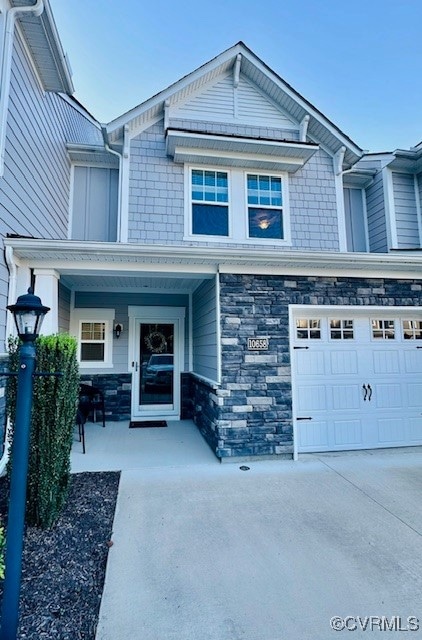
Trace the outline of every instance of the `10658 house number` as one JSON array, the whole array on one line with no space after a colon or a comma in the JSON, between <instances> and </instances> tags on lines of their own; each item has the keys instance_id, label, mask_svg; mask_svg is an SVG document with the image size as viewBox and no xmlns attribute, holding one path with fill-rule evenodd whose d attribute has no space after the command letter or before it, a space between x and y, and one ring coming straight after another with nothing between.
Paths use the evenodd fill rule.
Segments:
<instances>
[{"instance_id":1,"label":"10658 house number","mask_svg":"<svg viewBox=\"0 0 422 640\"><path fill-rule=\"evenodd\" d=\"M248 338L247 342L247 346L248 350L268 350L269 346L269 339L267 338Z\"/></svg>"}]
</instances>

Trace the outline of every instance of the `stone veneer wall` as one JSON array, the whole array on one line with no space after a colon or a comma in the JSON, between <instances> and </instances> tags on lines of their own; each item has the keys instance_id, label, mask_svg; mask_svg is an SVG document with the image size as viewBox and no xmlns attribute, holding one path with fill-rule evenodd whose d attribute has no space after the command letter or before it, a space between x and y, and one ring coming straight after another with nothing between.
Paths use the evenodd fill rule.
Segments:
<instances>
[{"instance_id":1,"label":"stone veneer wall","mask_svg":"<svg viewBox=\"0 0 422 640\"><path fill-rule=\"evenodd\" d=\"M260 456L291 454L293 449L291 374L289 344L289 304L336 305L421 306L422 280L363 279L338 277L324 277L262 276L221 274L220 279L221 330L222 354L222 386L216 393L215 414L211 422L213 436L217 443L216 453L219 457ZM254 352L247 350L247 337L270 337L268 351Z\"/></svg>"},{"instance_id":2,"label":"stone veneer wall","mask_svg":"<svg viewBox=\"0 0 422 640\"><path fill-rule=\"evenodd\" d=\"M131 374L83 374L80 379L82 383L90 383L103 391L105 400L105 408L106 420L113 421L121 421L130 420L131 416Z\"/></svg>"}]
</instances>

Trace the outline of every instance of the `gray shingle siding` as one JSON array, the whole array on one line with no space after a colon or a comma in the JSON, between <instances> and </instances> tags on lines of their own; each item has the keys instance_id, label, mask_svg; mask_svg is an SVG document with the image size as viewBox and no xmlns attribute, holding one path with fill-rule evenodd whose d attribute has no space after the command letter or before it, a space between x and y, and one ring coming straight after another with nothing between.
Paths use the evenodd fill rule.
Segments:
<instances>
[{"instance_id":1,"label":"gray shingle siding","mask_svg":"<svg viewBox=\"0 0 422 640\"><path fill-rule=\"evenodd\" d=\"M163 121L154 125L131 141L131 156L129 198L129 242L143 242L165 244L182 244L184 233L184 166L175 163L167 157L164 135ZM303 168L289 178L292 249L328 250L339 251L336 193L332 159L326 152L320 149ZM222 239L217 246L231 248L241 248L247 246L250 251L263 245L228 243ZM216 246L215 242L197 242L189 239L189 244L195 246ZM251 127L237 127L237 134L242 130L245 135L251 135ZM213 130L225 127L214 123ZM267 243L265 248L272 248Z\"/></svg>"}]
</instances>

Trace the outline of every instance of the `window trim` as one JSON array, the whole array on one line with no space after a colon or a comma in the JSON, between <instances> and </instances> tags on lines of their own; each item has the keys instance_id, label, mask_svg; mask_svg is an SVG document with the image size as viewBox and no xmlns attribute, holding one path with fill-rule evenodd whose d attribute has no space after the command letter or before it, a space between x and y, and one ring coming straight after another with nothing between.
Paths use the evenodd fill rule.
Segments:
<instances>
[{"instance_id":1,"label":"window trim","mask_svg":"<svg viewBox=\"0 0 422 640\"><path fill-rule=\"evenodd\" d=\"M70 326L70 332L77 340L77 357L78 363L81 369L86 369L113 368L113 325L115 317L115 309L105 309L79 308L72 311ZM98 361L81 361L81 333L82 323L87 322L103 322L105 326L104 353L104 360Z\"/></svg>"},{"instance_id":2,"label":"window trim","mask_svg":"<svg viewBox=\"0 0 422 640\"><path fill-rule=\"evenodd\" d=\"M270 246L291 246L291 223L290 218L289 195L288 172L261 170L255 170L252 166L248 169L215 165L185 164L184 166L184 193L185 225L183 241L189 241L234 244L253 245L257 247ZM227 173L228 185L228 236L217 236L193 234L192 197L192 173L194 169L203 170L218 171ZM282 239L249 237L249 228L247 188L247 176L251 174L280 177L282 188L282 214L284 238Z\"/></svg>"}]
</instances>

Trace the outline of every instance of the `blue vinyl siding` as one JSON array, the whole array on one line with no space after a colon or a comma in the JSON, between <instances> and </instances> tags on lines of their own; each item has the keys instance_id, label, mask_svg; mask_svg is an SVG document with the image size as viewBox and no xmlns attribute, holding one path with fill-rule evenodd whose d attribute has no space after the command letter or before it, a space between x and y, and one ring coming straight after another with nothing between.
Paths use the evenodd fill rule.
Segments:
<instances>
[{"instance_id":1,"label":"blue vinyl siding","mask_svg":"<svg viewBox=\"0 0 422 640\"><path fill-rule=\"evenodd\" d=\"M369 250L372 252L387 252L388 248L384 198L383 181L382 173L380 172L374 177L374 181L366 190L367 217L368 221Z\"/></svg>"},{"instance_id":2,"label":"blue vinyl siding","mask_svg":"<svg viewBox=\"0 0 422 640\"><path fill-rule=\"evenodd\" d=\"M117 240L118 178L118 170L96 167L74 166L73 208L72 215L72 227L71 238L78 240L113 242Z\"/></svg>"},{"instance_id":3,"label":"blue vinyl siding","mask_svg":"<svg viewBox=\"0 0 422 640\"><path fill-rule=\"evenodd\" d=\"M345 213L346 225L347 247L348 251L357 252L367 252L367 245L365 228L366 224L362 196L362 190L354 188L344 188Z\"/></svg>"},{"instance_id":4,"label":"blue vinyl siding","mask_svg":"<svg viewBox=\"0 0 422 640\"><path fill-rule=\"evenodd\" d=\"M393 173L394 204L397 230L398 248L416 248L420 246L419 229L416 201L415 183L413 174Z\"/></svg>"},{"instance_id":5,"label":"blue vinyl siding","mask_svg":"<svg viewBox=\"0 0 422 640\"><path fill-rule=\"evenodd\" d=\"M213 279L204 282L197 288L193 295L192 302L192 308L193 372L210 380L217 381L219 377L217 351L218 351L217 338L217 302L216 281Z\"/></svg>"},{"instance_id":6,"label":"blue vinyl siding","mask_svg":"<svg viewBox=\"0 0 422 640\"><path fill-rule=\"evenodd\" d=\"M3 238L8 233L40 238L63 239L67 237L68 227L70 175L70 162L66 148L66 142L98 142L102 133L89 117L84 117L77 106L72 106L72 101L59 95L43 91L35 74L18 30L16 29L11 74L10 96L6 135L4 176L0 178L0 211L1 231ZM8 273L5 263L0 260L0 308L4 309L7 303L8 285ZM6 313L0 313L0 342L4 341Z\"/></svg>"}]
</instances>

